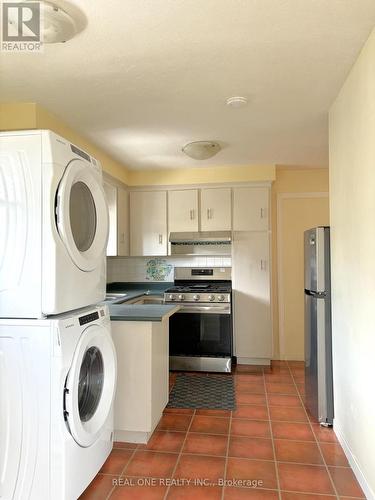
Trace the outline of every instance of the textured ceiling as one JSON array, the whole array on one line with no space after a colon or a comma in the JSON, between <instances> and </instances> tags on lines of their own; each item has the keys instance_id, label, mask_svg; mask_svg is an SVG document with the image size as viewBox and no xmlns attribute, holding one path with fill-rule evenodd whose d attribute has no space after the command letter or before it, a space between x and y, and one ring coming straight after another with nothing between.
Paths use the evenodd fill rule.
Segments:
<instances>
[{"instance_id":1,"label":"textured ceiling","mask_svg":"<svg viewBox=\"0 0 375 500\"><path fill-rule=\"evenodd\" d=\"M375 23L375 0L75 0L72 4L83 11L87 19L87 27L69 43L46 46L43 54L0 54L0 97L2 101L37 101L131 168L173 168L204 165L281 164L319 166L328 164L327 111ZM212 159L200 162L189 159L180 150L187 141L215 139L221 143L223 150ZM250 100L247 108L231 109L225 105L226 97L243 94ZM62 6L67 2L55 1Z\"/></svg>"}]
</instances>

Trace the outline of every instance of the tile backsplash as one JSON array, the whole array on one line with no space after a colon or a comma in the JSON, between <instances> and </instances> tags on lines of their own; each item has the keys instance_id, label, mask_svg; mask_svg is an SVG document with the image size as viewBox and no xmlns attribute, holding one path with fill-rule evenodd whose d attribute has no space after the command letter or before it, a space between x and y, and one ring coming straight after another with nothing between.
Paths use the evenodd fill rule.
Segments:
<instances>
[{"instance_id":1,"label":"tile backsplash","mask_svg":"<svg viewBox=\"0 0 375 500\"><path fill-rule=\"evenodd\" d=\"M153 257L107 258L107 282L148 282L152 281L157 282L164 282L162 281L172 282L174 274L174 267L227 267L231 266L231 257L205 257L201 256L193 257L174 257Z\"/></svg>"}]
</instances>

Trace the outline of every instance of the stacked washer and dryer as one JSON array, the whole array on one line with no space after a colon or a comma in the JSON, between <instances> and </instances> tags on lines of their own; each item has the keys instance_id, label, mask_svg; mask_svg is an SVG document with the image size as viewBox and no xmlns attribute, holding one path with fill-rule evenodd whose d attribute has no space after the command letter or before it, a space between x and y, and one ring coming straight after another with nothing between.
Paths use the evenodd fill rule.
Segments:
<instances>
[{"instance_id":1,"label":"stacked washer and dryer","mask_svg":"<svg viewBox=\"0 0 375 500\"><path fill-rule=\"evenodd\" d=\"M108 235L108 210L102 185L101 167L98 161L66 140L49 131L36 130L0 133L0 498L4 500L74 500L81 494L98 472L112 449L113 429L113 404L116 382L116 355L111 337L109 313L106 307L98 305L105 297L106 279L106 247Z\"/></svg>"}]
</instances>

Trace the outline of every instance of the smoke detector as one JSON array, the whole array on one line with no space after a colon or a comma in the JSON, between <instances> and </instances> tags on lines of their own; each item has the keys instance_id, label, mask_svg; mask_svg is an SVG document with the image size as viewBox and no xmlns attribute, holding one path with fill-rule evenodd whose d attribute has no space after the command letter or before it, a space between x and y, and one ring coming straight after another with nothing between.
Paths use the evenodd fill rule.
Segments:
<instances>
[{"instance_id":1,"label":"smoke detector","mask_svg":"<svg viewBox=\"0 0 375 500\"><path fill-rule=\"evenodd\" d=\"M248 102L248 100L246 97L240 96L232 96L234 97L230 97L226 100L226 104L230 107L234 108L238 108L246 106Z\"/></svg>"},{"instance_id":2,"label":"smoke detector","mask_svg":"<svg viewBox=\"0 0 375 500\"><path fill-rule=\"evenodd\" d=\"M54 4L44 0L38 0L40 12L41 41L46 44L61 43L65 42L73 38L78 31L76 23L72 16L60 7ZM16 15L16 19L10 19L10 21L17 25L19 21ZM33 2L33 0L27 0L25 1Z\"/></svg>"},{"instance_id":3,"label":"smoke detector","mask_svg":"<svg viewBox=\"0 0 375 500\"><path fill-rule=\"evenodd\" d=\"M222 149L219 143L212 141L197 141L186 144L182 149L185 154L191 158L198 160L203 160L208 159L212 157L218 153Z\"/></svg>"}]
</instances>

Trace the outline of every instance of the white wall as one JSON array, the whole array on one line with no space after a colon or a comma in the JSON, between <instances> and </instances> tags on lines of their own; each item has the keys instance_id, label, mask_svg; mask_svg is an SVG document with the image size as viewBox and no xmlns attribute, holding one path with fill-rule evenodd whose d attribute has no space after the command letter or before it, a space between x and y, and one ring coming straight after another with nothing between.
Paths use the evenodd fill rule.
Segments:
<instances>
[{"instance_id":1,"label":"white wall","mask_svg":"<svg viewBox=\"0 0 375 500\"><path fill-rule=\"evenodd\" d=\"M350 73L330 112L330 207L332 234L332 283L335 416L335 428L343 445L350 454L354 468L368 498L375 499L375 292L375 32L373 32Z\"/></svg>"}]
</instances>

